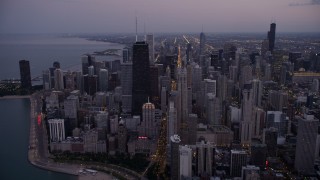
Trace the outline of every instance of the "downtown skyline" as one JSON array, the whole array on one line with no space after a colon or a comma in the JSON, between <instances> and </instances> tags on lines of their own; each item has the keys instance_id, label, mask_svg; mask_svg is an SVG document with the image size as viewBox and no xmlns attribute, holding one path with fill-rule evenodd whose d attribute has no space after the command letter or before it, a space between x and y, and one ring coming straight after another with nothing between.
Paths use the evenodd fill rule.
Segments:
<instances>
[{"instance_id":1,"label":"downtown skyline","mask_svg":"<svg viewBox=\"0 0 320 180\"><path fill-rule=\"evenodd\" d=\"M217 32L264 32L270 22L275 22L282 25L277 27L277 32L319 32L320 26L320 0L295 0L267 1L245 0L236 1L232 0L223 1L211 0L193 1L189 0L185 1L178 0L170 1L166 0L158 1L136 0L132 1L126 0L110 1L94 0L90 1L86 0L48 0L42 1L38 0L14 1L5 0L0 3L0 34L13 33L124 33L135 33L135 17L138 17L138 33L178 32Z\"/></svg>"}]
</instances>

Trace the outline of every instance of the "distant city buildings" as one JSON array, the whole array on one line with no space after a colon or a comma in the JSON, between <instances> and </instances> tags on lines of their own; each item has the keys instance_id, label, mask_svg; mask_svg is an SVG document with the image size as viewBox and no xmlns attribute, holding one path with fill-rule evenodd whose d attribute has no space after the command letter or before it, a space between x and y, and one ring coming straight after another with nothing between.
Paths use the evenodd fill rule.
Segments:
<instances>
[{"instance_id":1,"label":"distant city buildings","mask_svg":"<svg viewBox=\"0 0 320 180\"><path fill-rule=\"evenodd\" d=\"M294 179L305 177L315 177L320 166L319 159L320 140L318 131L319 121L319 74L316 70L318 55L310 52L312 48L316 51L316 45L301 46L302 50L297 51L296 47L288 44L285 37L275 45L275 35L276 25L272 22L267 39L251 39L241 35L234 35L234 40L224 37L201 33L200 38L196 35L146 35L146 42L135 42L130 49L132 39L126 43L126 48L120 49L117 58L110 59L93 54L81 55L81 70L73 71L63 71L58 62L43 72L43 112L47 118L50 136L50 150L53 154L66 151L73 153L92 153L96 156L105 155L111 158L119 156L134 158L142 156L148 162L151 158L154 163L146 174L153 174L159 178L186 179ZM294 38L287 41L297 42Z\"/></svg>"},{"instance_id":2,"label":"distant city buildings","mask_svg":"<svg viewBox=\"0 0 320 180\"><path fill-rule=\"evenodd\" d=\"M21 60L19 61L20 73L21 87L27 89L31 89L32 85L31 82L31 78L30 65L29 61L25 60Z\"/></svg>"}]
</instances>

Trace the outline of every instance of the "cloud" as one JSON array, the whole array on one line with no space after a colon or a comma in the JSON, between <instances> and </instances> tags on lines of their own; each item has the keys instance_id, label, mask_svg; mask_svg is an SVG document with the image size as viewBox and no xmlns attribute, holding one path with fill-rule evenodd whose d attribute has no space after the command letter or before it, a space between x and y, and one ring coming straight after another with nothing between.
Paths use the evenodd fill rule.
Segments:
<instances>
[{"instance_id":1,"label":"cloud","mask_svg":"<svg viewBox=\"0 0 320 180\"><path fill-rule=\"evenodd\" d=\"M290 3L289 6L300 6L315 5L320 5L320 0L309 0L309 2L299 3Z\"/></svg>"}]
</instances>

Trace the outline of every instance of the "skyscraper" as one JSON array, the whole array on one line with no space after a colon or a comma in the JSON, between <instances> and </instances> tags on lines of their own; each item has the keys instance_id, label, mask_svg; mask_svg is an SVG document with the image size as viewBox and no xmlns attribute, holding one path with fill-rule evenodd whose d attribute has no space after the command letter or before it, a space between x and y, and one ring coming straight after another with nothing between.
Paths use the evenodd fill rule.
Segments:
<instances>
[{"instance_id":1,"label":"skyscraper","mask_svg":"<svg viewBox=\"0 0 320 180\"><path fill-rule=\"evenodd\" d=\"M247 164L247 153L244 151L235 150L231 150L231 160L230 175L233 177L241 177L242 170L242 166L246 166Z\"/></svg>"},{"instance_id":2,"label":"skyscraper","mask_svg":"<svg viewBox=\"0 0 320 180\"><path fill-rule=\"evenodd\" d=\"M63 90L64 88L63 73L64 72L60 69L56 69L54 72L54 78L55 90Z\"/></svg>"},{"instance_id":3,"label":"skyscraper","mask_svg":"<svg viewBox=\"0 0 320 180\"><path fill-rule=\"evenodd\" d=\"M196 173L198 176L205 175L212 176L213 172L215 149L214 150L214 145L213 143L201 141L202 142L197 142L196 147Z\"/></svg>"},{"instance_id":4,"label":"skyscraper","mask_svg":"<svg viewBox=\"0 0 320 180\"><path fill-rule=\"evenodd\" d=\"M188 97L187 78L187 73L186 69L182 64L181 56L180 51L180 46L179 48L177 66L177 79L178 97L177 109L178 125L178 133L180 130L186 122L188 118Z\"/></svg>"},{"instance_id":5,"label":"skyscraper","mask_svg":"<svg viewBox=\"0 0 320 180\"><path fill-rule=\"evenodd\" d=\"M252 118L253 110L253 104L252 89L244 89L243 92L242 109L242 113L241 128L241 143L244 144L249 144L251 143L251 139L253 136L253 122Z\"/></svg>"},{"instance_id":6,"label":"skyscraper","mask_svg":"<svg viewBox=\"0 0 320 180\"><path fill-rule=\"evenodd\" d=\"M142 131L140 135L142 136L146 136L150 138L154 138L157 134L156 130L155 113L155 105L149 102L144 104L143 103L142 110L142 119L143 117L142 126Z\"/></svg>"},{"instance_id":7,"label":"skyscraper","mask_svg":"<svg viewBox=\"0 0 320 180\"><path fill-rule=\"evenodd\" d=\"M275 44L275 37L276 25L275 23L271 23L270 26L270 31L268 31L269 48L269 51L273 51Z\"/></svg>"},{"instance_id":8,"label":"skyscraper","mask_svg":"<svg viewBox=\"0 0 320 180\"><path fill-rule=\"evenodd\" d=\"M99 74L99 90L105 92L107 92L108 88L108 70L106 69L100 69Z\"/></svg>"},{"instance_id":9,"label":"skyscraper","mask_svg":"<svg viewBox=\"0 0 320 180\"><path fill-rule=\"evenodd\" d=\"M315 157L316 143L318 132L319 120L317 119L312 115L306 115L305 113L304 117L299 117L298 122L298 126L297 141L296 145L295 164L295 168L299 173L306 174L313 173L315 172L314 165Z\"/></svg>"},{"instance_id":10,"label":"skyscraper","mask_svg":"<svg viewBox=\"0 0 320 180\"><path fill-rule=\"evenodd\" d=\"M179 169L180 164L179 147L181 141L179 136L176 134L170 137L170 139L171 145L170 143L171 151L170 167L171 171L171 178L172 180L176 180L180 179L180 167Z\"/></svg>"},{"instance_id":11,"label":"skyscraper","mask_svg":"<svg viewBox=\"0 0 320 180\"><path fill-rule=\"evenodd\" d=\"M133 77L132 92L132 113L136 115L141 115L142 107L142 106L147 100L150 95L150 83L149 62L149 55L148 46L149 45L144 42L136 42L133 46L133 62L132 73Z\"/></svg>"},{"instance_id":12,"label":"skyscraper","mask_svg":"<svg viewBox=\"0 0 320 180\"><path fill-rule=\"evenodd\" d=\"M131 113L132 109L132 63L123 63L121 66L121 78L122 96L122 111L126 113Z\"/></svg>"},{"instance_id":13,"label":"skyscraper","mask_svg":"<svg viewBox=\"0 0 320 180\"><path fill-rule=\"evenodd\" d=\"M200 34L200 55L203 55L205 50L206 37L204 33L202 31Z\"/></svg>"},{"instance_id":14,"label":"skyscraper","mask_svg":"<svg viewBox=\"0 0 320 180\"><path fill-rule=\"evenodd\" d=\"M20 73L21 87L23 88L30 89L32 87L31 83L31 79L30 66L29 61L25 60L21 60L19 61Z\"/></svg>"}]
</instances>

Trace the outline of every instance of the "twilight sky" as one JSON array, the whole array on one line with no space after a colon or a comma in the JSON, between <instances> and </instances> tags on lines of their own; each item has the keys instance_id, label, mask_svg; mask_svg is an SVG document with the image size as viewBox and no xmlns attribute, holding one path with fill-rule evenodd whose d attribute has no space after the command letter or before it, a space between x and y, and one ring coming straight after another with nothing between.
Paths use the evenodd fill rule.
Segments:
<instances>
[{"instance_id":1,"label":"twilight sky","mask_svg":"<svg viewBox=\"0 0 320 180\"><path fill-rule=\"evenodd\" d=\"M278 32L320 32L320 0L0 0L0 33L103 33L126 32L135 32L135 15L138 15L138 31L143 33L145 23L147 32L200 32L203 24L204 32L266 32L272 19L276 20Z\"/></svg>"}]
</instances>

